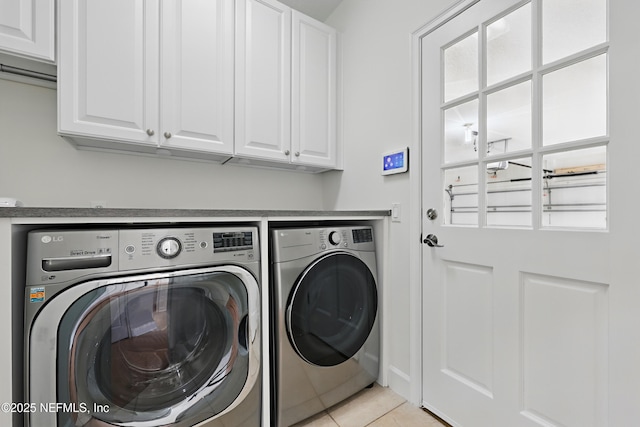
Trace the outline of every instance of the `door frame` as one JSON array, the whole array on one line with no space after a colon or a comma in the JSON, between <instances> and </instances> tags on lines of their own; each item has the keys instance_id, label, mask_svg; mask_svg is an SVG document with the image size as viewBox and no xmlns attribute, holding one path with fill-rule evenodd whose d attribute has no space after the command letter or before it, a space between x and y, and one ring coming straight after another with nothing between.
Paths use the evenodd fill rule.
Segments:
<instances>
[{"instance_id":1,"label":"door frame","mask_svg":"<svg viewBox=\"0 0 640 427\"><path fill-rule=\"evenodd\" d=\"M410 375L408 387L408 399L411 403L423 406L422 385L422 351L423 345L422 316L423 299L422 284L422 259L425 246L422 242L422 216L426 209L423 205L422 194L422 133L421 78L422 40L434 31L482 0L459 0L424 25L413 32L411 36L412 100L412 141L411 154L409 158L409 168L414 172L409 176L410 200L417 201L410 206L409 221L409 233L411 238L409 257L410 300L409 305L411 322L409 328Z\"/></svg>"}]
</instances>

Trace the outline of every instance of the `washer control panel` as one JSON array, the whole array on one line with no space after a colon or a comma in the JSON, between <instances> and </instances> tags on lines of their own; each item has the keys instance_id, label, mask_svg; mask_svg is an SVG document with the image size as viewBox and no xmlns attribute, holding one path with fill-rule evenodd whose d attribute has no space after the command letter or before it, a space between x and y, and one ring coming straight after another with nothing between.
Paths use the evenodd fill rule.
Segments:
<instances>
[{"instance_id":1,"label":"washer control panel","mask_svg":"<svg viewBox=\"0 0 640 427\"><path fill-rule=\"evenodd\" d=\"M259 259L258 232L256 227L221 227L217 228L176 228L143 230L137 229L126 229L120 230L120 269L125 270L172 265L192 265L227 261L232 262L255 261Z\"/></svg>"},{"instance_id":2,"label":"washer control panel","mask_svg":"<svg viewBox=\"0 0 640 427\"><path fill-rule=\"evenodd\" d=\"M223 227L179 228L157 229L126 228L120 229L91 229L69 230L61 229L37 230L29 233L27 255L27 282L36 285L54 284L96 273L139 270L177 266L188 266L211 265L227 262L236 263L259 261L260 257L257 227Z\"/></svg>"}]
</instances>

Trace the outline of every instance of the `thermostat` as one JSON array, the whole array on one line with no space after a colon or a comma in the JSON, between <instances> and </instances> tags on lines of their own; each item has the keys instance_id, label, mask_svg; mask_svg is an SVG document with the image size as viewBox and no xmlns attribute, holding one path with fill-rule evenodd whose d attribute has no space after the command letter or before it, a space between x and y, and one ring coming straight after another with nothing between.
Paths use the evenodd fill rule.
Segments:
<instances>
[{"instance_id":1,"label":"thermostat","mask_svg":"<svg viewBox=\"0 0 640 427\"><path fill-rule=\"evenodd\" d=\"M387 175L408 172L408 148L404 148L399 150L388 152L383 154L382 175Z\"/></svg>"}]
</instances>

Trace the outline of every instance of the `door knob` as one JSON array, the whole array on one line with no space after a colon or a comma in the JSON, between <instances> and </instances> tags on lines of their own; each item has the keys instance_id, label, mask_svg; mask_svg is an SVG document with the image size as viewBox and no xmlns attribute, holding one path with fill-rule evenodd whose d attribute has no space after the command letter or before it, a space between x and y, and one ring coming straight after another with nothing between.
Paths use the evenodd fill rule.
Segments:
<instances>
[{"instance_id":1,"label":"door knob","mask_svg":"<svg viewBox=\"0 0 640 427\"><path fill-rule=\"evenodd\" d=\"M426 236L427 237L423 240L423 244L424 243L431 247L444 247L444 245L442 245L438 244L438 238L434 234L430 234Z\"/></svg>"}]
</instances>

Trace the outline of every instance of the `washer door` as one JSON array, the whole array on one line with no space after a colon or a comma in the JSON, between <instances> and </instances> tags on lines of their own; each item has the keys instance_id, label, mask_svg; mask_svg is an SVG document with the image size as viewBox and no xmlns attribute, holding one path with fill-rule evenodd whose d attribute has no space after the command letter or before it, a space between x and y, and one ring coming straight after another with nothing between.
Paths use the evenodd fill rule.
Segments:
<instances>
[{"instance_id":1,"label":"washer door","mask_svg":"<svg viewBox=\"0 0 640 427\"><path fill-rule=\"evenodd\" d=\"M347 252L335 252L317 260L302 273L293 288L287 308L287 330L291 344L299 355L310 364L321 366L335 366L353 357L365 343L373 327L377 311L377 292L375 280L370 270L363 261Z\"/></svg>"},{"instance_id":2,"label":"washer door","mask_svg":"<svg viewBox=\"0 0 640 427\"><path fill-rule=\"evenodd\" d=\"M249 347L252 333L248 328L251 311L247 287L236 275L222 271L108 284L87 292L71 304L61 319L58 330L57 385L58 400L74 404L79 411L58 413L58 425L84 425L95 419L114 425L191 425L216 415L232 407L249 381L250 361Z\"/></svg>"}]
</instances>

